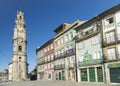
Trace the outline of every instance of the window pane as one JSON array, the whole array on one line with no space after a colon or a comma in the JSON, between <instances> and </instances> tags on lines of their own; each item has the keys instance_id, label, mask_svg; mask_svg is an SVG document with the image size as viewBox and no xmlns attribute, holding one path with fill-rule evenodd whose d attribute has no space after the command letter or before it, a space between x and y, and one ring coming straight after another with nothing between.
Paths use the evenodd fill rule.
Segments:
<instances>
[{"instance_id":1,"label":"window pane","mask_svg":"<svg viewBox=\"0 0 120 86\"><path fill-rule=\"evenodd\" d=\"M115 32L111 32L110 34L111 38L111 42L115 42Z\"/></svg>"},{"instance_id":2,"label":"window pane","mask_svg":"<svg viewBox=\"0 0 120 86\"><path fill-rule=\"evenodd\" d=\"M107 54L108 52L108 58L109 60L116 59L116 53L115 48L110 48L112 49L108 49Z\"/></svg>"}]
</instances>

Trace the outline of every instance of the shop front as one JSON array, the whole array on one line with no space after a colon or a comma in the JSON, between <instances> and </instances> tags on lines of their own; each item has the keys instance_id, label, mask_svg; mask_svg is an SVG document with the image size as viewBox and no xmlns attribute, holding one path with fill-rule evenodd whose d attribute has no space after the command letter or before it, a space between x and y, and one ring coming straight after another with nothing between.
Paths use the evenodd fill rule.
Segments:
<instances>
[{"instance_id":1,"label":"shop front","mask_svg":"<svg viewBox=\"0 0 120 86\"><path fill-rule=\"evenodd\" d=\"M104 81L103 78L104 80L103 75L103 67L101 66L90 66L92 67L80 68L80 77L79 77L82 83L83 82L103 82Z\"/></svg>"},{"instance_id":2,"label":"shop front","mask_svg":"<svg viewBox=\"0 0 120 86\"><path fill-rule=\"evenodd\" d=\"M106 75L107 83L120 83L120 63L119 62L115 63L116 62L112 63L106 63L106 73L107 71Z\"/></svg>"},{"instance_id":3,"label":"shop front","mask_svg":"<svg viewBox=\"0 0 120 86\"><path fill-rule=\"evenodd\" d=\"M65 72L63 71L56 71L56 76L55 74L56 80L65 80Z\"/></svg>"}]
</instances>

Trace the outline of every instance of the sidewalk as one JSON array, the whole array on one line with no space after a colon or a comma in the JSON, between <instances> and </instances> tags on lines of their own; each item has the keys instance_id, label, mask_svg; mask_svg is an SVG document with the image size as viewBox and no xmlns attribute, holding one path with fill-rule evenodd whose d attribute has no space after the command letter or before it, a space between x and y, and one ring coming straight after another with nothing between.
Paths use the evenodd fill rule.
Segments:
<instances>
[{"instance_id":1,"label":"sidewalk","mask_svg":"<svg viewBox=\"0 0 120 86\"><path fill-rule=\"evenodd\" d=\"M81 86L120 86L120 84L110 84L100 83L92 82L94 83L89 82L91 83L87 82L84 83L83 81L82 83L78 82L77 84L79 84Z\"/></svg>"}]
</instances>

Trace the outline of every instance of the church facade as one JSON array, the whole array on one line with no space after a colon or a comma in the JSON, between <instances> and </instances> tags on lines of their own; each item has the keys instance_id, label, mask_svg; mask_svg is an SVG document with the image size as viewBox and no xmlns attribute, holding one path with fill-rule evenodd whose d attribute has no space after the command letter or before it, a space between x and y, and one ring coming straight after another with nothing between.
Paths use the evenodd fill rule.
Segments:
<instances>
[{"instance_id":1,"label":"church facade","mask_svg":"<svg viewBox=\"0 0 120 86\"><path fill-rule=\"evenodd\" d=\"M27 51L26 53L27 48L27 44L26 33L26 27L24 19L24 13L22 11L18 11L17 13L17 17L15 21L14 33L12 41L13 45L13 49L12 60L11 64L9 64L9 68L11 69L8 69L12 72L9 73L9 77L12 77L10 78L12 81L16 81L27 80L28 70L27 55Z\"/></svg>"}]
</instances>

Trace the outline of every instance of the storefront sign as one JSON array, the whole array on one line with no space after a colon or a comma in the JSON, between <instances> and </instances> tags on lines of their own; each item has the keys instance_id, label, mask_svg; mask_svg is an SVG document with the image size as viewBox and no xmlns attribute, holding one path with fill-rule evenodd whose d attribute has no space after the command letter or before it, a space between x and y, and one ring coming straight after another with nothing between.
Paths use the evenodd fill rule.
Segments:
<instances>
[{"instance_id":1,"label":"storefront sign","mask_svg":"<svg viewBox=\"0 0 120 86\"><path fill-rule=\"evenodd\" d=\"M110 64L109 63L108 68L115 68L120 67L120 63L115 63L114 64Z\"/></svg>"}]
</instances>

